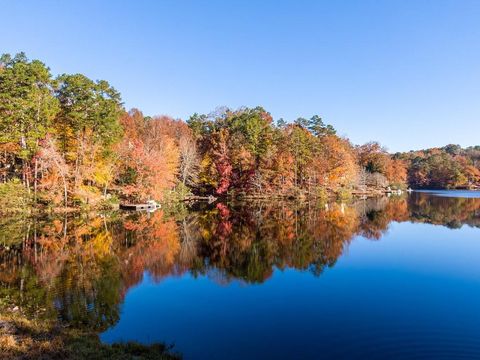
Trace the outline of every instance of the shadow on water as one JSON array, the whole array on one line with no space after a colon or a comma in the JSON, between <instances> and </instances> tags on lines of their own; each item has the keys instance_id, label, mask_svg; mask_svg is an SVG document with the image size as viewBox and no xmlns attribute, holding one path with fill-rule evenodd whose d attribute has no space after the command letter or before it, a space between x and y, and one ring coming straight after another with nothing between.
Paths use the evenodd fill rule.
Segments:
<instances>
[{"instance_id":1,"label":"shadow on water","mask_svg":"<svg viewBox=\"0 0 480 360\"><path fill-rule=\"evenodd\" d=\"M62 218L2 218L0 225L0 298L9 299L31 313L41 312L44 316L57 317L69 326L92 329L102 332L117 324L121 316L120 308L129 289L142 282L146 273L157 284L167 277L178 277L187 274L193 278L206 277L219 284L227 284L233 281L248 284L262 284L268 281L276 270L292 269L311 272L316 278L333 266L357 236L372 240L380 240L393 222L405 222L435 224L454 229L464 226L480 227L480 199L440 197L425 193L414 193L407 197L369 199L356 201L350 204L325 204L278 202L197 204L194 208L171 214L159 211L152 214L136 213L116 213L100 215L69 215Z\"/></svg>"}]
</instances>

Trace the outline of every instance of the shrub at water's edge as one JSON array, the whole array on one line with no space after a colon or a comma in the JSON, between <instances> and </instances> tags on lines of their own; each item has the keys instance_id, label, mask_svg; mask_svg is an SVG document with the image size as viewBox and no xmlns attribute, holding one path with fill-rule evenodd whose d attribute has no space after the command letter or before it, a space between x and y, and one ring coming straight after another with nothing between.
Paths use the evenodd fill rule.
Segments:
<instances>
[{"instance_id":1,"label":"shrub at water's edge","mask_svg":"<svg viewBox=\"0 0 480 360\"><path fill-rule=\"evenodd\" d=\"M58 359L81 360L125 360L129 359L144 360L174 360L181 359L181 355L173 351L171 347L158 343L143 345L135 342L117 343L110 345L102 343L96 333L63 326L54 320L36 319L20 313L17 309L13 311L2 306L0 318L0 353L8 359L40 359L49 360Z\"/></svg>"},{"instance_id":2,"label":"shrub at water's edge","mask_svg":"<svg viewBox=\"0 0 480 360\"><path fill-rule=\"evenodd\" d=\"M0 183L0 208L2 212L7 213L20 213L25 214L29 212L33 203L31 195L28 190L18 179L13 179L4 183Z\"/></svg>"}]
</instances>

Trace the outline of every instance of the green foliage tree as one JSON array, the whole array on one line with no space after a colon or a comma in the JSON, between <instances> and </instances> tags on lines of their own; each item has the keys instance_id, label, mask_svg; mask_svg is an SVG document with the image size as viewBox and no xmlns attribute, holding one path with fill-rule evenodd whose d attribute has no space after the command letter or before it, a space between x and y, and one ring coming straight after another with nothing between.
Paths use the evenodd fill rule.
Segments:
<instances>
[{"instance_id":1,"label":"green foliage tree","mask_svg":"<svg viewBox=\"0 0 480 360\"><path fill-rule=\"evenodd\" d=\"M332 125L326 124L325 124L320 116L316 115L314 115L308 120L307 125L308 128L314 136L319 137L321 137L327 135L335 135L336 131Z\"/></svg>"},{"instance_id":2,"label":"green foliage tree","mask_svg":"<svg viewBox=\"0 0 480 360\"><path fill-rule=\"evenodd\" d=\"M18 156L24 159L31 159L38 145L38 140L44 137L49 130L53 119L58 111L58 102L54 95L54 84L49 69L41 62L37 60L29 61L23 52L12 57L8 54L3 54L0 58L0 143L14 143L20 146Z\"/></svg>"},{"instance_id":3,"label":"green foliage tree","mask_svg":"<svg viewBox=\"0 0 480 360\"><path fill-rule=\"evenodd\" d=\"M104 146L110 145L120 138L122 131L118 120L122 110L121 98L119 93L104 80L95 82L81 74L69 75L63 74L58 79L59 84L56 94L60 103L61 109L55 121L55 129L61 140L63 151L69 154L74 160L78 155L79 147L89 131L94 143Z\"/></svg>"}]
</instances>

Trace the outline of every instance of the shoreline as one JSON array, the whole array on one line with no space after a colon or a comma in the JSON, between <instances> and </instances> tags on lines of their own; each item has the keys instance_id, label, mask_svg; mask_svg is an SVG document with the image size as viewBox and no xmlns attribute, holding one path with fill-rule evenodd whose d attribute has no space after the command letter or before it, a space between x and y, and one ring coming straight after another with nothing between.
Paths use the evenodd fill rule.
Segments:
<instances>
[{"instance_id":1,"label":"shoreline","mask_svg":"<svg viewBox=\"0 0 480 360\"><path fill-rule=\"evenodd\" d=\"M393 195L399 196L413 192L457 191L465 191L480 192L480 189L412 189L408 190L402 189L391 190L385 189L371 189L366 191L358 190L347 191L342 193L327 190L325 195L310 194L306 193L293 194L271 193L264 194L254 193L250 194L244 193L238 193L226 194L192 195L176 200L164 202L158 202L162 207L173 206L180 204L189 204L205 202L211 204L223 201L239 201L260 200L265 201L269 200L276 201L337 201L346 200L354 198L372 198ZM127 211L141 211L139 210L128 210L122 209L122 203L115 203L106 207L88 206L50 207L30 207L25 211L0 211L0 214L10 216L19 216L52 215L78 213L87 213L93 211L97 212L122 210Z\"/></svg>"}]
</instances>

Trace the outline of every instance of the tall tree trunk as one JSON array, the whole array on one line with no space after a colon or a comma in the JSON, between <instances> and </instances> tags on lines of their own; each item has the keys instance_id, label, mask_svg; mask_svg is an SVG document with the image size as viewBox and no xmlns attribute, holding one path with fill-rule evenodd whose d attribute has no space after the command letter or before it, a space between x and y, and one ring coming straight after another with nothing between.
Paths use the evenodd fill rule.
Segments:
<instances>
[{"instance_id":1,"label":"tall tree trunk","mask_svg":"<svg viewBox=\"0 0 480 360\"><path fill-rule=\"evenodd\" d=\"M35 206L37 202L37 186L38 168L38 163L37 158L35 158L34 171L34 202Z\"/></svg>"}]
</instances>

